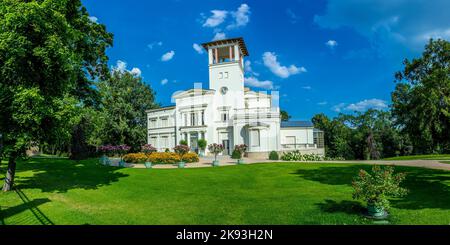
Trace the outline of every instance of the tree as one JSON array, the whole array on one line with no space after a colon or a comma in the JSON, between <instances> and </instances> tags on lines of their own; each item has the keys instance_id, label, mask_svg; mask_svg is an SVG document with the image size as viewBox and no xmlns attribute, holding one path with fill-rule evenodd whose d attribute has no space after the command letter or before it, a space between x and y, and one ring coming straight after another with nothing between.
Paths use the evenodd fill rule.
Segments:
<instances>
[{"instance_id":1,"label":"tree","mask_svg":"<svg viewBox=\"0 0 450 245\"><path fill-rule=\"evenodd\" d=\"M291 117L288 113L287 111L282 110L280 111L281 121L289 121L289 120Z\"/></svg>"},{"instance_id":2,"label":"tree","mask_svg":"<svg viewBox=\"0 0 450 245\"><path fill-rule=\"evenodd\" d=\"M143 82L142 78L127 71L121 71L116 69L113 72L111 79L99 82L99 90L102 97L102 113L104 117L104 129L101 131L105 138L105 143L114 145L123 144L131 146L133 151L139 151L141 146L146 143L147 135L147 117L146 110L160 107L155 101L155 94L150 86Z\"/></svg>"},{"instance_id":3,"label":"tree","mask_svg":"<svg viewBox=\"0 0 450 245\"><path fill-rule=\"evenodd\" d=\"M392 112L395 117L395 123L399 126L403 133L407 134L411 140L414 147L414 152L425 154L450 152L450 66L450 42L440 39L436 40L430 39L421 57L411 60L405 59L404 63L404 69L396 73L395 76L397 85L392 95Z\"/></svg>"},{"instance_id":4,"label":"tree","mask_svg":"<svg viewBox=\"0 0 450 245\"><path fill-rule=\"evenodd\" d=\"M88 13L79 0L70 0L52 1L48 0L30 1L2 0L0 4L0 102L0 133L3 139L4 149L8 158L8 166L3 191L9 191L13 185L17 158L21 157L32 142L39 142L50 141L57 136L59 126L65 122L62 113L65 109L65 99L70 97L78 100L78 104L91 105L95 103L95 92L92 85L97 79L103 79L109 75L107 64L106 48L112 45L112 35L106 31L105 26L90 21Z\"/></svg>"}]
</instances>

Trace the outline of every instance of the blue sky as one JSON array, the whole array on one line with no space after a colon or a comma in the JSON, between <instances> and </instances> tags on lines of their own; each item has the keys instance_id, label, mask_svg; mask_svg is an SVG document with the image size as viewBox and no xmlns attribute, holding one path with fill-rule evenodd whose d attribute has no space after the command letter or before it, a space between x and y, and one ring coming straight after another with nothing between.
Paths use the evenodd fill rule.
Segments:
<instances>
[{"instance_id":1,"label":"blue sky","mask_svg":"<svg viewBox=\"0 0 450 245\"><path fill-rule=\"evenodd\" d=\"M141 76L157 92L157 101L163 105L171 105L171 95L177 91L192 88L194 83L203 83L203 87L208 88L208 76L207 55L195 46L222 37L244 37L250 54L247 60L246 83L254 90L279 90L281 108L288 111L294 119L307 120L320 111L334 117L338 112L350 113L354 111L363 111L369 108L386 109L390 102L390 94L394 87L394 72L401 69L404 58L412 58L420 55L428 37L450 39L450 1L446 0L347 0L286 0L270 1L168 0L155 1L133 0L83 0L92 20L106 25L108 30L114 34L114 46L108 50L110 66L129 70Z\"/></svg>"}]
</instances>

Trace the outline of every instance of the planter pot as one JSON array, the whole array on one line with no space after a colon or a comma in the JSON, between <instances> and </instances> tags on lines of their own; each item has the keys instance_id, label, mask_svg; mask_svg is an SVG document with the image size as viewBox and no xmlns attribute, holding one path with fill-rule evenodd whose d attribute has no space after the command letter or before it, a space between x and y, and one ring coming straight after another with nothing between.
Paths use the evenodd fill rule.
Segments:
<instances>
[{"instance_id":1,"label":"planter pot","mask_svg":"<svg viewBox=\"0 0 450 245\"><path fill-rule=\"evenodd\" d=\"M106 156L105 160L104 165L109 166L111 166L111 161L108 156L107 158Z\"/></svg>"},{"instance_id":2,"label":"planter pot","mask_svg":"<svg viewBox=\"0 0 450 245\"><path fill-rule=\"evenodd\" d=\"M121 160L119 162L119 166L121 167L125 167L125 161Z\"/></svg>"},{"instance_id":3,"label":"planter pot","mask_svg":"<svg viewBox=\"0 0 450 245\"><path fill-rule=\"evenodd\" d=\"M178 162L178 168L185 168L185 162Z\"/></svg>"},{"instance_id":4,"label":"planter pot","mask_svg":"<svg viewBox=\"0 0 450 245\"><path fill-rule=\"evenodd\" d=\"M213 160L212 165L213 166L219 166L219 161L217 160Z\"/></svg>"},{"instance_id":5,"label":"planter pot","mask_svg":"<svg viewBox=\"0 0 450 245\"><path fill-rule=\"evenodd\" d=\"M384 208L377 208L374 204L370 204L370 202L367 207L367 216L373 218L378 219L382 219L387 217L388 215Z\"/></svg>"},{"instance_id":6,"label":"planter pot","mask_svg":"<svg viewBox=\"0 0 450 245\"><path fill-rule=\"evenodd\" d=\"M106 165L108 158L106 155L102 155L104 156L101 156L99 162L100 160L100 164L105 165Z\"/></svg>"},{"instance_id":7,"label":"planter pot","mask_svg":"<svg viewBox=\"0 0 450 245\"><path fill-rule=\"evenodd\" d=\"M237 162L237 164L244 164L244 160L242 159L238 159Z\"/></svg>"},{"instance_id":8,"label":"planter pot","mask_svg":"<svg viewBox=\"0 0 450 245\"><path fill-rule=\"evenodd\" d=\"M152 168L152 163L150 162L145 162L144 164L146 168Z\"/></svg>"}]
</instances>

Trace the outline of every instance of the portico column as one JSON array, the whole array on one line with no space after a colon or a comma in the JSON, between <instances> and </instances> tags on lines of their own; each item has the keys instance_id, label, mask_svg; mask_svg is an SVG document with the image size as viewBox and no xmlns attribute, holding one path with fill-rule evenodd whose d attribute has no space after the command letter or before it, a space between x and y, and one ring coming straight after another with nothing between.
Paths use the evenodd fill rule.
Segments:
<instances>
[{"instance_id":1,"label":"portico column","mask_svg":"<svg viewBox=\"0 0 450 245\"><path fill-rule=\"evenodd\" d=\"M187 135L187 143L189 147L191 146L190 141L190 132L188 132Z\"/></svg>"}]
</instances>

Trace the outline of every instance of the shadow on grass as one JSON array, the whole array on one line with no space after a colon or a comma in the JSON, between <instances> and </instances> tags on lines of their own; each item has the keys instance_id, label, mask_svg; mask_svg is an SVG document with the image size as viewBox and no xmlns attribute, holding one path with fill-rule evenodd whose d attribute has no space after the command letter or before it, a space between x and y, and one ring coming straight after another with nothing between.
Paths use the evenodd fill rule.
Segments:
<instances>
[{"instance_id":1,"label":"shadow on grass","mask_svg":"<svg viewBox=\"0 0 450 245\"><path fill-rule=\"evenodd\" d=\"M119 180L119 178L126 177L129 175L118 172L119 168L113 167L109 167L98 164L98 160L94 159L81 161L77 162L66 159L33 158L25 162L19 162L17 165L17 173L15 181L15 187L19 189L39 189L44 192L57 192L61 193L66 192L71 189L81 188L82 189L97 189L100 187L108 185ZM32 171L31 175L27 173L20 174L21 172Z\"/></svg>"},{"instance_id":2,"label":"shadow on grass","mask_svg":"<svg viewBox=\"0 0 450 245\"><path fill-rule=\"evenodd\" d=\"M337 202L333 200L328 200L327 198L324 203L320 203L316 204L320 209L321 211L329 213L337 213L356 214L360 214L365 210L361 205L359 202L353 201L344 200L340 202Z\"/></svg>"},{"instance_id":3,"label":"shadow on grass","mask_svg":"<svg viewBox=\"0 0 450 245\"><path fill-rule=\"evenodd\" d=\"M395 208L404 209L409 209L414 210L428 208L435 208L447 210L450 209L450 171L436 170L411 167L397 167L395 167L395 172L406 172L407 176L402 186L408 189L409 193L405 198L391 199L391 206ZM350 186L353 179L358 173L359 169L371 170L371 165L352 165L348 166L342 166L338 167L334 166L326 167L328 166L311 169L298 169L294 174L305 179L319 182L323 184L334 185L345 185ZM322 205L329 208L332 203L326 203Z\"/></svg>"}]
</instances>

